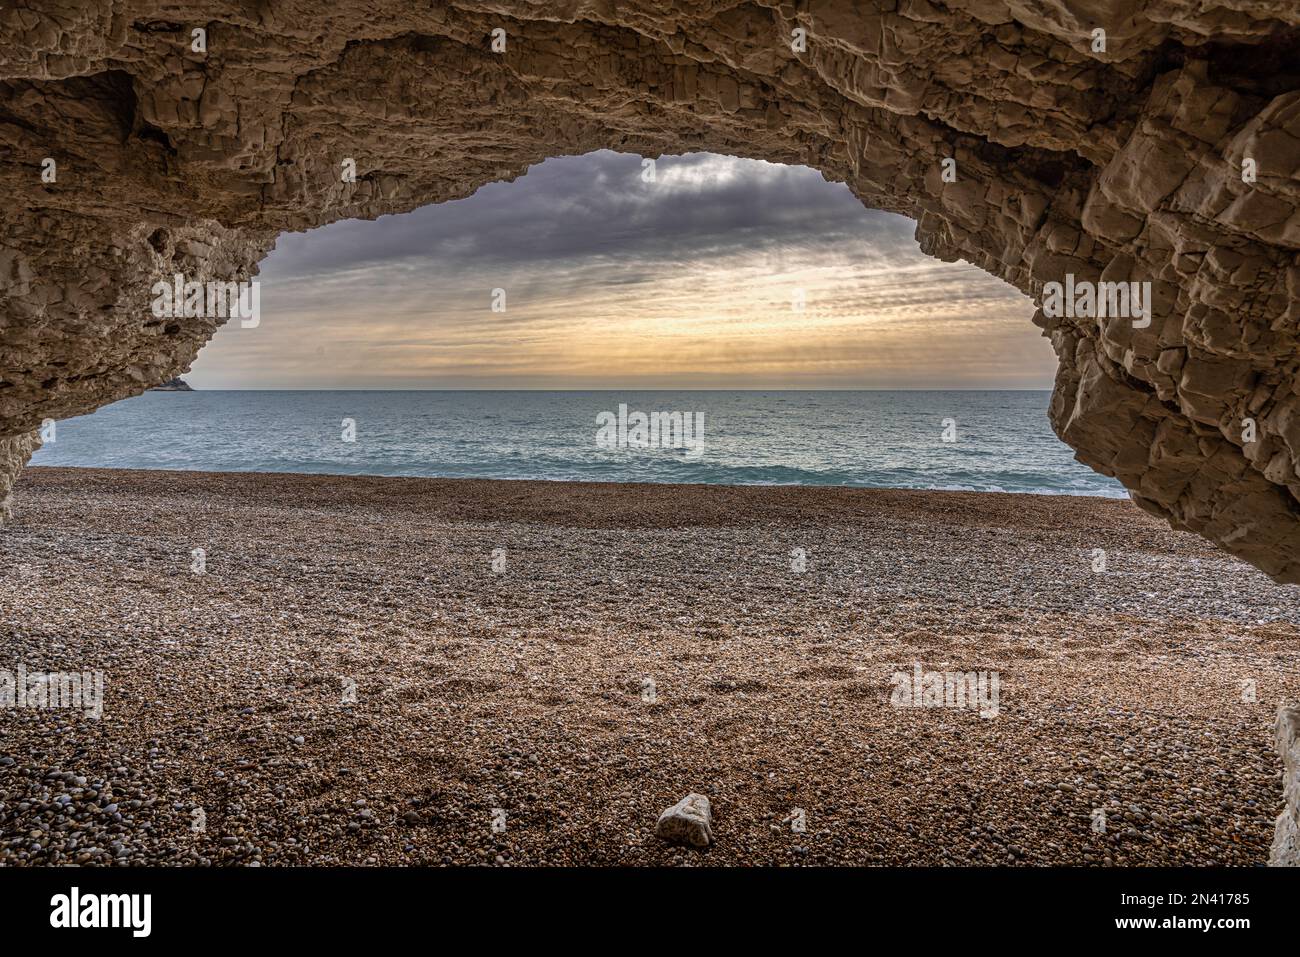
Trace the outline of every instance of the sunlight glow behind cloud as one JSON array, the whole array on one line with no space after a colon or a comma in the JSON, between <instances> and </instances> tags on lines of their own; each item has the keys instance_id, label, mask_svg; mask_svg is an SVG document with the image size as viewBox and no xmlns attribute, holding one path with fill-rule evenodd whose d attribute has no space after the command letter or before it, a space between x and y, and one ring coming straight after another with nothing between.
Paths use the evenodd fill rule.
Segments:
<instances>
[{"instance_id":1,"label":"sunlight glow behind cloud","mask_svg":"<svg viewBox=\"0 0 1300 957\"><path fill-rule=\"evenodd\" d=\"M655 183L642 182L640 157L603 151L543 162L512 184L491 184L466 199L372 222L349 221L281 238L262 271L262 324L256 330L227 325L201 353L189 381L202 388L1050 388L1055 367L1050 348L1029 321L1034 308L1017 290L967 264L944 264L923 255L912 238L913 224L902 217L864 209L843 184L829 184L814 170L706 154L660 158ZM491 289L507 289L507 312L491 312ZM807 302L802 313L791 309L798 288Z\"/></svg>"}]
</instances>

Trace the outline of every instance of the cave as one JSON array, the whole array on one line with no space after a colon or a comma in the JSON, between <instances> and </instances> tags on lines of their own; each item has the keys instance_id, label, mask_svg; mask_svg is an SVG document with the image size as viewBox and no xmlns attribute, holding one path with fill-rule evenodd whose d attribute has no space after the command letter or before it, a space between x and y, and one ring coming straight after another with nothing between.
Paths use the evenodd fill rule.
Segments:
<instances>
[{"instance_id":1,"label":"cave","mask_svg":"<svg viewBox=\"0 0 1300 957\"><path fill-rule=\"evenodd\" d=\"M164 326L150 311L153 285L178 274L195 283L248 281L279 235L349 218L372 218L466 196L547 158L608 148L649 157L697 150L813 167L850 188L863 204L913 218L922 250L944 261L968 260L1042 303L1048 284L1143 284L1151 321L1040 307L1034 317L1060 361L1049 414L1055 431L1084 464L1121 482L1142 509L1202 536L1284 584L1300 582L1300 10L1287 0L1242 0L1228 8L1181 0L1145 5L978 0L650 3L541 2L511 5L461 0L417 10L414 4L192 3L184 9L154 0L53 0L40 12L11 5L0 11L0 172L6 196L0 254L0 496L5 512L43 421L83 414L183 374L223 319L185 315ZM1295 861L1298 843L1293 821L1278 853ZM1294 780L1295 715L1288 740Z\"/></svg>"}]
</instances>

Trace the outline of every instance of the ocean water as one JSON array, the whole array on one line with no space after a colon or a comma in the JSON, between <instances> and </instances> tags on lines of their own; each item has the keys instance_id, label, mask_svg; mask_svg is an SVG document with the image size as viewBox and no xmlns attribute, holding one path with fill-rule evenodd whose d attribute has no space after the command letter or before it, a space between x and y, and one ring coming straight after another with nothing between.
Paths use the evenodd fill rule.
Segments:
<instances>
[{"instance_id":1,"label":"ocean water","mask_svg":"<svg viewBox=\"0 0 1300 957\"><path fill-rule=\"evenodd\" d=\"M1048 391L664 391L642 392L566 391L199 391L190 393L150 392L56 424L55 440L36 453L33 465L123 468L676 483L832 485L1124 496L1122 485L1074 461L1071 450L1056 438L1047 420ZM704 416L699 449L604 447L598 442L599 414L617 414L621 403L631 412L681 412ZM345 419L355 423L355 441L344 441Z\"/></svg>"}]
</instances>

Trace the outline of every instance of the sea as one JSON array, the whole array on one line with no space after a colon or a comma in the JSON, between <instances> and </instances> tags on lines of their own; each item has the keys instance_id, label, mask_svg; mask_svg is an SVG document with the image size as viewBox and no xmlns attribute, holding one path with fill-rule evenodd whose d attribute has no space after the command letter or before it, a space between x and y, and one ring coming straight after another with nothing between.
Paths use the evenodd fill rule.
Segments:
<instances>
[{"instance_id":1,"label":"sea","mask_svg":"<svg viewBox=\"0 0 1300 957\"><path fill-rule=\"evenodd\" d=\"M812 485L957 490L1125 497L1123 486L1077 462L1049 426L1048 391L201 391L149 392L55 424L52 437L34 456L32 465L111 468L746 485Z\"/></svg>"}]
</instances>

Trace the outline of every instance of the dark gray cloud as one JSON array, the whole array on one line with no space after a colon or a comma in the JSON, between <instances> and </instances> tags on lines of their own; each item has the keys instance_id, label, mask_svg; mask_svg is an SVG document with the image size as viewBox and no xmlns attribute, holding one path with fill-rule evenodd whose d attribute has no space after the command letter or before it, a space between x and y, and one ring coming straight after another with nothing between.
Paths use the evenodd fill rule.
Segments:
<instances>
[{"instance_id":1,"label":"dark gray cloud","mask_svg":"<svg viewBox=\"0 0 1300 957\"><path fill-rule=\"evenodd\" d=\"M705 154L660 157L654 183L643 182L640 156L602 151L582 156L555 158L536 165L515 182L488 184L468 198L373 221L349 220L303 234L285 234L264 267L263 280L318 275L380 263L389 265L418 260L443 270L615 259L644 263L647 276L662 263L727 256L743 250L770 250L774 247L838 246L856 238L875 246L912 245L913 223L903 217L864 209L844 184L828 184L817 171ZM611 278L612 282L635 283L636 274Z\"/></svg>"}]
</instances>

